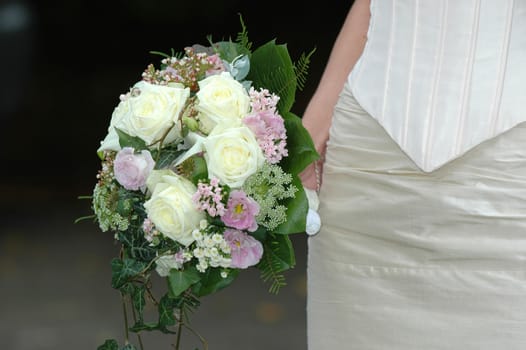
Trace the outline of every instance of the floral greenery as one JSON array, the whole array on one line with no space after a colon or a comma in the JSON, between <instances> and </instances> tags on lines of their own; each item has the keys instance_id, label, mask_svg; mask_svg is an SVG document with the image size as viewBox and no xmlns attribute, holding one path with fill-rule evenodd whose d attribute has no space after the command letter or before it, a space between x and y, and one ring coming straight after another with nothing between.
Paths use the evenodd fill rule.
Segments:
<instances>
[{"instance_id":1,"label":"floral greenery","mask_svg":"<svg viewBox=\"0 0 526 350\"><path fill-rule=\"evenodd\" d=\"M300 118L291 111L296 93L304 85L312 51L293 62L285 45L272 40L253 50L244 22L240 17L242 29L235 40L214 42L209 36L210 47L195 45L178 54L164 55L159 69L150 63L143 73L143 80L153 92L159 86L184 86L189 92L176 120L151 141L115 126L114 120L132 97L148 93L139 83L121 98L122 103L115 110L110 128L119 142L100 150L101 166L92 199L94 217L101 230L114 232L114 239L120 243L120 255L111 261L112 287L121 293L126 334L124 346L120 348L116 340L109 339L98 350L132 350L138 348L130 343L129 332L137 333L139 349L144 349L140 333L146 331L156 331L177 336L174 348L179 349L183 328L200 338L206 350L207 342L189 326L188 314L199 307L201 297L214 293L230 285L245 266L237 268L230 257L231 249L226 240L228 234L240 234L253 245L262 247L261 255L251 265L260 270L262 281L270 283L269 291L276 294L286 283L283 272L295 266L294 250L288 235L305 232L308 202L298 174L319 156L308 133L303 127ZM273 156L259 166L257 171L242 181L242 185L229 184L212 176L213 170L203 149L191 152L198 143L187 145L188 137L194 135L205 139L213 134L215 129L208 130L198 109L200 84L207 76L217 74L214 70L226 71L248 91L252 92L253 110L260 101L272 105L271 112L279 116L286 131L286 152L278 147L281 139L259 141ZM172 236L157 225L152 214L158 189L168 187L161 180L187 182L199 190L192 197L201 212L195 213L197 225L189 237ZM118 171L118 160L124 156L126 149L129 157L136 157L147 177L139 184L129 184L128 173ZM254 229L226 219L228 210L237 214L251 206L257 207ZM151 274L155 271L167 280L167 291L161 296L154 295ZM156 306L157 316L154 320L145 320L145 307L148 302ZM228 207L235 198L239 200L232 209ZM175 127L180 129L180 135L172 136ZM253 248L248 254L258 254L258 249Z\"/></svg>"}]
</instances>

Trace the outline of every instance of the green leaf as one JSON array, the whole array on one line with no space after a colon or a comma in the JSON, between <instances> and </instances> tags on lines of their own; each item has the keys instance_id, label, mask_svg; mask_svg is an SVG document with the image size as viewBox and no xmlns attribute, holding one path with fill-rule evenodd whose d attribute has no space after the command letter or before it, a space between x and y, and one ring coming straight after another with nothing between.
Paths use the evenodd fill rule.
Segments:
<instances>
[{"instance_id":1,"label":"green leaf","mask_svg":"<svg viewBox=\"0 0 526 350\"><path fill-rule=\"evenodd\" d=\"M134 288L134 289L132 293L132 302L133 306L137 312L140 323L143 319L143 313L145 305L145 299L144 295L146 291L146 286L144 285L139 285Z\"/></svg>"},{"instance_id":2,"label":"green leaf","mask_svg":"<svg viewBox=\"0 0 526 350\"><path fill-rule=\"evenodd\" d=\"M293 268L296 264L295 256L293 246L289 236L285 235L276 235L265 244L265 248L271 255L275 265L277 266L279 263L279 268L274 270L278 272L282 272L287 270Z\"/></svg>"},{"instance_id":3,"label":"green leaf","mask_svg":"<svg viewBox=\"0 0 526 350\"><path fill-rule=\"evenodd\" d=\"M170 167L172 164L177 158L180 155L185 151L183 150L179 150L177 149L177 145L174 144L163 148L161 150L157 160L156 159L155 169L164 169Z\"/></svg>"},{"instance_id":4,"label":"green leaf","mask_svg":"<svg viewBox=\"0 0 526 350\"><path fill-rule=\"evenodd\" d=\"M169 276L167 277L169 290L171 297L176 297L178 296L194 284L200 281L201 275L195 267L191 266L182 270L178 270L172 269Z\"/></svg>"},{"instance_id":5,"label":"green leaf","mask_svg":"<svg viewBox=\"0 0 526 350\"><path fill-rule=\"evenodd\" d=\"M208 180L208 171L207 167L206 162L203 156L196 154L183 161L177 168L178 172L183 176L188 179L192 182L197 186L199 180Z\"/></svg>"},{"instance_id":6,"label":"green leaf","mask_svg":"<svg viewBox=\"0 0 526 350\"><path fill-rule=\"evenodd\" d=\"M134 259L126 258L122 260L117 258L114 258L111 263L112 271L112 287L116 289L123 287L126 283L139 274L147 267L146 263L135 260Z\"/></svg>"},{"instance_id":7,"label":"green leaf","mask_svg":"<svg viewBox=\"0 0 526 350\"><path fill-rule=\"evenodd\" d=\"M258 225L258 227L256 230L256 231L248 233L253 237L256 238L258 241L263 242L267 239L268 233L267 229L262 225Z\"/></svg>"},{"instance_id":8,"label":"green leaf","mask_svg":"<svg viewBox=\"0 0 526 350\"><path fill-rule=\"evenodd\" d=\"M239 271L233 269L228 271L228 275L225 279L221 275L222 269L218 268L209 268L202 276L200 281L193 286L192 291L197 297L201 297L210 294L214 293L226 287L232 283L238 275Z\"/></svg>"},{"instance_id":9,"label":"green leaf","mask_svg":"<svg viewBox=\"0 0 526 350\"><path fill-rule=\"evenodd\" d=\"M158 330L159 328L157 323L144 323L140 321L137 322L137 323L133 325L130 329L130 331L137 333L143 331L151 331Z\"/></svg>"},{"instance_id":10,"label":"green leaf","mask_svg":"<svg viewBox=\"0 0 526 350\"><path fill-rule=\"evenodd\" d=\"M197 184L199 180L207 179L208 177L208 171L206 162L203 156L192 156L193 162L193 168L192 172L190 176L190 180L195 184Z\"/></svg>"},{"instance_id":11,"label":"green leaf","mask_svg":"<svg viewBox=\"0 0 526 350\"><path fill-rule=\"evenodd\" d=\"M121 350L137 350L136 347L131 344L128 344L124 346Z\"/></svg>"},{"instance_id":12,"label":"green leaf","mask_svg":"<svg viewBox=\"0 0 526 350\"><path fill-rule=\"evenodd\" d=\"M113 339L108 339L103 344L98 347L97 346L97 350L118 350L119 347L117 341Z\"/></svg>"},{"instance_id":13,"label":"green leaf","mask_svg":"<svg viewBox=\"0 0 526 350\"><path fill-rule=\"evenodd\" d=\"M159 319L158 326L160 330L164 332L168 332L167 330L167 326L172 326L176 324L176 319L174 314L174 310L177 305L177 300L170 297L168 293L163 296L159 302L158 309Z\"/></svg>"},{"instance_id":14,"label":"green leaf","mask_svg":"<svg viewBox=\"0 0 526 350\"><path fill-rule=\"evenodd\" d=\"M237 57L241 55L250 55L250 52L242 45L235 42L229 41L219 41L212 44L215 50L219 55L222 59L230 63Z\"/></svg>"},{"instance_id":15,"label":"green leaf","mask_svg":"<svg viewBox=\"0 0 526 350\"><path fill-rule=\"evenodd\" d=\"M319 155L315 148L313 141L309 133L303 125L299 117L292 113L289 112L282 114L287 132L287 147L289 156L284 158L280 163L280 165L285 171L295 175L300 173L311 163L319 158Z\"/></svg>"},{"instance_id":16,"label":"green leaf","mask_svg":"<svg viewBox=\"0 0 526 350\"><path fill-rule=\"evenodd\" d=\"M258 48L252 53L251 60L251 70L246 79L253 81L254 88L266 88L271 92L277 94L280 98L277 106L280 113L288 112L291 108L295 100L297 82L293 64L286 45L277 45L274 39Z\"/></svg>"},{"instance_id":17,"label":"green leaf","mask_svg":"<svg viewBox=\"0 0 526 350\"><path fill-rule=\"evenodd\" d=\"M134 283L132 282L127 282L119 288L119 292L120 291L124 294L130 295L131 296L136 288Z\"/></svg>"},{"instance_id":18,"label":"green leaf","mask_svg":"<svg viewBox=\"0 0 526 350\"><path fill-rule=\"evenodd\" d=\"M119 137L119 144L121 148L128 147L132 147L136 151L147 149L147 145L146 145L145 141L138 137L134 137L117 128L114 129L117 133Z\"/></svg>"},{"instance_id":19,"label":"green leaf","mask_svg":"<svg viewBox=\"0 0 526 350\"><path fill-rule=\"evenodd\" d=\"M293 176L292 184L299 190L295 193L295 197L290 199L284 204L287 208L287 220L275 229L275 233L282 234L289 234L305 232L306 226L306 218L308 211L308 200L301 182L298 176L294 175Z\"/></svg>"}]
</instances>

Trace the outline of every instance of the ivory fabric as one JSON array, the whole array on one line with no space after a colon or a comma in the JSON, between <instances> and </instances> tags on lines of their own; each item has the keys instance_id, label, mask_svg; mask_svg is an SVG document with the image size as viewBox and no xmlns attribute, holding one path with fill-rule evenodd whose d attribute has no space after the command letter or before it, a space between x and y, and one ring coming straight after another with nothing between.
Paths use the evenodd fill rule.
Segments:
<instances>
[{"instance_id":1,"label":"ivory fabric","mask_svg":"<svg viewBox=\"0 0 526 350\"><path fill-rule=\"evenodd\" d=\"M308 287L307 314L309 350L345 349L358 350L526 350L526 123L522 123L498 136L479 144L461 156L433 172L424 172L410 159L380 124L356 102L347 83L334 112L324 167L319 209L322 220L322 232L308 239Z\"/></svg>"},{"instance_id":2,"label":"ivory fabric","mask_svg":"<svg viewBox=\"0 0 526 350\"><path fill-rule=\"evenodd\" d=\"M411 159L424 171L432 171L463 154L478 144L503 132L526 120L526 9L526 0L371 0L371 19L367 41L364 52L348 79L354 95L366 111L378 121Z\"/></svg>"}]
</instances>

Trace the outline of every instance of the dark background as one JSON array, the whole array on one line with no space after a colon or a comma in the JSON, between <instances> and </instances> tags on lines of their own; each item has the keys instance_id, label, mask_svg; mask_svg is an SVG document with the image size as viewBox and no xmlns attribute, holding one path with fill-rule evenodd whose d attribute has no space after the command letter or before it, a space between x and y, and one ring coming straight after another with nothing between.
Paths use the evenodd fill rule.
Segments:
<instances>
[{"instance_id":1,"label":"dark background","mask_svg":"<svg viewBox=\"0 0 526 350\"><path fill-rule=\"evenodd\" d=\"M111 257L117 252L110 233L103 234L90 220L72 224L77 217L91 214L89 201L76 199L80 195L91 195L100 164L95 152L107 130L112 111L117 104L119 95L139 80L142 72L149 63L158 64L159 58L148 51L178 51L194 43L207 44L206 35L211 34L213 39L235 38L241 28L238 13L243 16L251 41L258 46L271 39L287 44L293 60L315 48L307 83L303 91L298 92L294 112L300 116L320 77L334 40L352 1L335 0L319 2L315 7L299 1L126 0L106 1L0 1L0 303L0 348L12 350L33 349L94 349L107 337L122 338L122 317L118 296L109 283ZM251 270L236 281L233 286L207 299L195 315L196 327L211 343L210 349L306 349L305 300L306 236L295 236L298 266L289 276L289 284L277 297L266 293L266 287ZM159 349L168 349L170 343L160 343L160 335L151 335L149 341Z\"/></svg>"}]
</instances>

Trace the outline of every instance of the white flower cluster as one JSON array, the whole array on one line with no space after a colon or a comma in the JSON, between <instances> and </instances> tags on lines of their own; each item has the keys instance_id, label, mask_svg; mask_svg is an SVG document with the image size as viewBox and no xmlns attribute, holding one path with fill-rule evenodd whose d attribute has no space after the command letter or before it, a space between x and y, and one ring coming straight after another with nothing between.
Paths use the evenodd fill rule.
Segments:
<instances>
[{"instance_id":1,"label":"white flower cluster","mask_svg":"<svg viewBox=\"0 0 526 350\"><path fill-rule=\"evenodd\" d=\"M195 240L195 247L192 252L192 254L198 261L196 267L198 271L205 272L208 267L218 267L229 268L231 264L230 250L230 245L224 239L223 235L216 233L209 233L205 231L208 226L207 220L202 220L200 223L200 228L193 230L192 235Z\"/></svg>"}]
</instances>

